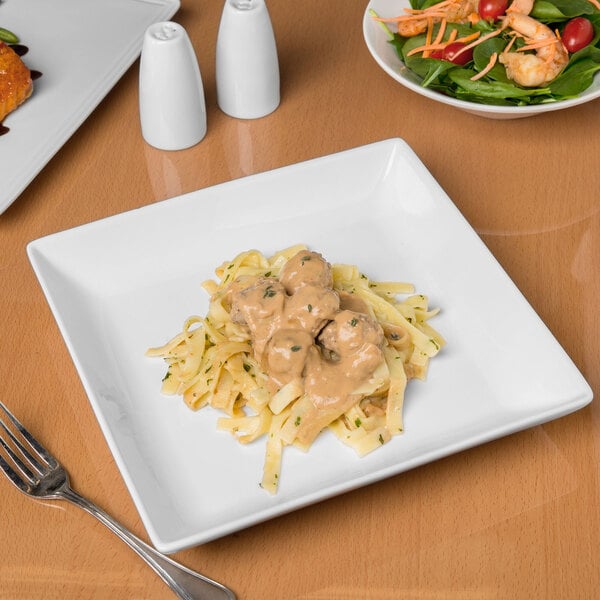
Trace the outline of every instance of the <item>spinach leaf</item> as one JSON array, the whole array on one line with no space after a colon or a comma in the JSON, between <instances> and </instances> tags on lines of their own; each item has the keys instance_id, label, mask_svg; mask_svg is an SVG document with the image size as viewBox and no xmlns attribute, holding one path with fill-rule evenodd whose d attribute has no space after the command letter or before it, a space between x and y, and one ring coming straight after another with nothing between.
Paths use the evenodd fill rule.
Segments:
<instances>
[{"instance_id":1,"label":"spinach leaf","mask_svg":"<svg viewBox=\"0 0 600 600\"><path fill-rule=\"evenodd\" d=\"M418 10L422 10L434 5L440 2L442 0L410 0L411 8Z\"/></svg>"},{"instance_id":2,"label":"spinach leaf","mask_svg":"<svg viewBox=\"0 0 600 600\"><path fill-rule=\"evenodd\" d=\"M531 12L531 16L544 22L559 22L564 21L576 16L587 15L593 14L596 10L588 0L536 0L533 8Z\"/></svg>"},{"instance_id":3,"label":"spinach leaf","mask_svg":"<svg viewBox=\"0 0 600 600\"><path fill-rule=\"evenodd\" d=\"M473 57L476 70L480 71L486 67L489 62L491 55L495 52L499 56L506 46L507 43L504 39L496 37L488 40L475 47ZM511 83L506 74L505 68L501 63L497 62L491 70L487 73L487 77L493 80L505 83Z\"/></svg>"},{"instance_id":4,"label":"spinach leaf","mask_svg":"<svg viewBox=\"0 0 600 600\"><path fill-rule=\"evenodd\" d=\"M471 77L477 73L472 69L461 69L457 68L448 72L448 77L461 88L470 93L486 98L504 99L511 98L519 98L532 97L538 95L545 95L549 93L549 88L539 88L525 89L513 84L499 81L486 81L482 80L472 81Z\"/></svg>"},{"instance_id":5,"label":"spinach leaf","mask_svg":"<svg viewBox=\"0 0 600 600\"><path fill-rule=\"evenodd\" d=\"M591 85L593 81L594 74L600 70L600 63L590 58L583 58L575 63L566 70L549 84L549 88L553 94L564 98L577 96Z\"/></svg>"},{"instance_id":6,"label":"spinach leaf","mask_svg":"<svg viewBox=\"0 0 600 600\"><path fill-rule=\"evenodd\" d=\"M470 102L476 104L481 104L499 106L514 106L532 104L526 99L517 100L501 98L490 98L474 94L458 88L453 96L458 99Z\"/></svg>"}]
</instances>

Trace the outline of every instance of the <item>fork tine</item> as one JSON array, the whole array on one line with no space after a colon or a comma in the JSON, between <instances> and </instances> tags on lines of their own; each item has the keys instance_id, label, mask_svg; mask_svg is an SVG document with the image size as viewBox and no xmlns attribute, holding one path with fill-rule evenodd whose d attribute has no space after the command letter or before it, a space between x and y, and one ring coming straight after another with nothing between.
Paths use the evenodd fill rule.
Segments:
<instances>
[{"instance_id":1,"label":"fork tine","mask_svg":"<svg viewBox=\"0 0 600 600\"><path fill-rule=\"evenodd\" d=\"M52 468L58 466L58 462L29 432L22 424L8 409L0 400L0 407L8 417L13 424L25 439L29 445L37 454L39 458L43 460L46 464L45 466L39 464L38 460L34 458L24 445L19 441L0 419L0 422L11 438L25 456L32 466L42 472L46 466Z\"/></svg>"},{"instance_id":2,"label":"fork tine","mask_svg":"<svg viewBox=\"0 0 600 600\"><path fill-rule=\"evenodd\" d=\"M16 486L23 491L27 491L28 485L23 479L0 454L0 467L5 473L12 482ZM0 437L0 443L2 440ZM4 446L4 443L1 444Z\"/></svg>"},{"instance_id":3,"label":"fork tine","mask_svg":"<svg viewBox=\"0 0 600 600\"><path fill-rule=\"evenodd\" d=\"M20 472L28 479L29 479L32 483L36 476L31 470L31 467L36 470L38 474L41 474L41 467L33 458L8 428L2 419L0 417L0 427L6 432L16 448L20 451L22 455L29 464L28 466L22 459L5 440L0 434L0 444L4 449L6 453Z\"/></svg>"}]
</instances>

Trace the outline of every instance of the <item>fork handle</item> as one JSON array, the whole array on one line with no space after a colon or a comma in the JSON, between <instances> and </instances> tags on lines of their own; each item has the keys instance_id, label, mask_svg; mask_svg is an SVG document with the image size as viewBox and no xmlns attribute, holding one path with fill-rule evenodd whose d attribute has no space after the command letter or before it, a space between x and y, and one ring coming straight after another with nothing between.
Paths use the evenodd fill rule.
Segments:
<instances>
[{"instance_id":1,"label":"fork handle","mask_svg":"<svg viewBox=\"0 0 600 600\"><path fill-rule=\"evenodd\" d=\"M141 557L156 572L178 597L184 600L235 600L235 594L230 590L221 584L195 572L177 563L154 549L126 529L100 508L70 488L61 490L60 496L78 506L94 516L114 533Z\"/></svg>"}]
</instances>

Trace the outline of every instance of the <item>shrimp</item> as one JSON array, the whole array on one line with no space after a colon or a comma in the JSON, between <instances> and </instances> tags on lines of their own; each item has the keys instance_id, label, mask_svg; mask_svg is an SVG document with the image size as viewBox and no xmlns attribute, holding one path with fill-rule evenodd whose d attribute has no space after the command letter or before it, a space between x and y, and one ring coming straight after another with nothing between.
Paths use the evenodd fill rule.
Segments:
<instances>
[{"instance_id":1,"label":"shrimp","mask_svg":"<svg viewBox=\"0 0 600 600\"><path fill-rule=\"evenodd\" d=\"M390 18L382 18L376 19L385 22L396 22L398 27L398 33L404 37L413 37L424 32L433 24L445 20L452 23L467 22L472 17L476 20L478 19L477 14L478 0L444 0L425 9L417 10L405 9L407 14Z\"/></svg>"},{"instance_id":2,"label":"shrimp","mask_svg":"<svg viewBox=\"0 0 600 600\"><path fill-rule=\"evenodd\" d=\"M512 40L500 55L499 60L505 67L507 76L518 84L524 87L541 87L551 82L558 76L567 64L569 59L567 51L559 38L554 34L550 28L531 17L517 12L509 12L503 19L503 29L511 28L515 34L523 37L527 44L517 51L510 51ZM526 54L524 50L535 50L535 54Z\"/></svg>"},{"instance_id":3,"label":"shrimp","mask_svg":"<svg viewBox=\"0 0 600 600\"><path fill-rule=\"evenodd\" d=\"M514 12L519 13L525 15L529 15L533 8L534 0L513 0L507 10L507 13Z\"/></svg>"}]
</instances>

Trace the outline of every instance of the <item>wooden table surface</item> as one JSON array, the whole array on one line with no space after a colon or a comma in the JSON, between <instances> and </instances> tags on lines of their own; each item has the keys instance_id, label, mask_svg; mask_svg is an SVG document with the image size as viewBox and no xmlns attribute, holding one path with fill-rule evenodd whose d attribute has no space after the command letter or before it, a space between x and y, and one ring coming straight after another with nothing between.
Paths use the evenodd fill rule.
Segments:
<instances>
[{"instance_id":1,"label":"wooden table surface","mask_svg":"<svg viewBox=\"0 0 600 600\"><path fill-rule=\"evenodd\" d=\"M174 19L187 29L197 53L204 81L209 131L200 145L178 152L159 151L144 144L139 127L137 62L13 205L0 218L0 331L2 398L69 468L74 486L146 540L147 535L98 424L65 345L25 253L26 243L39 237L214 184L395 136L406 140L461 211L577 365L597 395L600 390L600 235L599 102L533 118L504 121L483 119L422 98L397 84L376 65L363 42L362 19L366 2L270 0L268 4L278 43L282 97L280 107L268 117L249 121L232 119L217 108L215 85L215 42L223 3L185 0ZM592 599L600 588L600 415L594 402L577 412L174 555L177 560L231 586L240 599L375 600ZM0 598L4 600L112 598L171 599L168 589L137 557L94 519L67 503L45 504L29 500L0 478Z\"/></svg>"}]
</instances>

